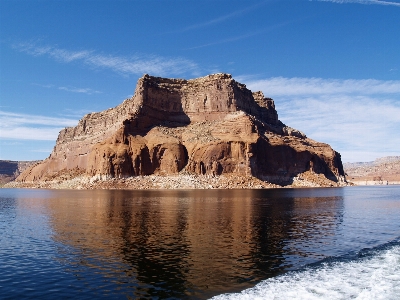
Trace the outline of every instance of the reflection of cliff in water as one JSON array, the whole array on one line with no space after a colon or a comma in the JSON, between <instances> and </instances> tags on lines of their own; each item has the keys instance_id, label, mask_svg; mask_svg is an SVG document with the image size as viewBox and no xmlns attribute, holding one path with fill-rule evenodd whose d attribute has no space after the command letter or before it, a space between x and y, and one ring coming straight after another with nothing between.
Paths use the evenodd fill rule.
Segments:
<instances>
[{"instance_id":1,"label":"reflection of cliff in water","mask_svg":"<svg viewBox=\"0 0 400 300\"><path fill-rule=\"evenodd\" d=\"M246 288L263 279L282 273L294 264L313 262L324 249L310 249L308 245L317 245L316 239L322 239L326 245L334 242L337 225L341 217L336 214L343 202L341 196L296 198L290 196L291 191L259 191L255 190L239 191L196 191L74 191L56 192L57 198L48 202L54 230L54 239L73 249L76 258L67 262L75 265L69 269L75 272L93 272L109 278L115 285L127 290L136 297L206 297L226 291ZM208 294L201 294L200 290L209 290ZM320 214L314 213L320 209Z\"/></svg>"}]
</instances>

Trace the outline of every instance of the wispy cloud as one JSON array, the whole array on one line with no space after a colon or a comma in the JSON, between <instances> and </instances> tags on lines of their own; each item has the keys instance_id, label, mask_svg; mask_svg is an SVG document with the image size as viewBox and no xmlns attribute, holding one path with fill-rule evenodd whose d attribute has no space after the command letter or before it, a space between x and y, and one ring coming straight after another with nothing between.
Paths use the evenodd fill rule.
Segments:
<instances>
[{"instance_id":1,"label":"wispy cloud","mask_svg":"<svg viewBox=\"0 0 400 300\"><path fill-rule=\"evenodd\" d=\"M0 138L7 139L34 140L50 140L54 141L57 138L59 131L65 127L74 126L78 123L78 120L63 118L59 118L36 115L22 114L0 111Z\"/></svg>"},{"instance_id":2,"label":"wispy cloud","mask_svg":"<svg viewBox=\"0 0 400 300\"><path fill-rule=\"evenodd\" d=\"M244 39L274 30L281 27L285 26L298 20L290 20L292 21L283 22L279 24L273 25L262 29L236 36L224 39L221 39L217 41L204 44L188 48L186 48L186 50L190 50L195 49L202 48L210 46L232 42L233 42Z\"/></svg>"},{"instance_id":3,"label":"wispy cloud","mask_svg":"<svg viewBox=\"0 0 400 300\"><path fill-rule=\"evenodd\" d=\"M303 95L326 94L389 94L400 94L400 80L394 80L386 81L371 79L360 80L348 79L344 80L340 79L304 78L293 78L275 77L273 78L258 80L254 80L247 84L248 87L253 88L261 88L269 93L273 95Z\"/></svg>"},{"instance_id":4,"label":"wispy cloud","mask_svg":"<svg viewBox=\"0 0 400 300\"><path fill-rule=\"evenodd\" d=\"M254 33L249 33L241 35L234 37L223 39L217 41L204 44L192 47L187 48L184 50L190 50L202 48L212 46L226 43L233 42L243 39L259 34L259 32L252 32Z\"/></svg>"},{"instance_id":5,"label":"wispy cloud","mask_svg":"<svg viewBox=\"0 0 400 300\"><path fill-rule=\"evenodd\" d=\"M128 57L100 54L94 51L85 50L77 51L62 49L55 46L40 46L35 43L31 43L21 43L13 45L13 48L21 52L23 52L33 56L47 56L51 58L64 63L81 62L91 67L98 68L109 69L115 72L126 75L133 74L145 74L143 73L156 74L162 76L166 75L181 74L188 72L197 73L199 68L197 64L192 61L182 58L167 58L155 55L149 56L143 56L137 55Z\"/></svg>"},{"instance_id":6,"label":"wispy cloud","mask_svg":"<svg viewBox=\"0 0 400 300\"><path fill-rule=\"evenodd\" d=\"M79 109L74 109L66 108L65 110L64 108L62 115L68 118L78 118L80 119L85 115L89 113L91 113L101 110L99 109L91 109L87 108Z\"/></svg>"},{"instance_id":7,"label":"wispy cloud","mask_svg":"<svg viewBox=\"0 0 400 300\"><path fill-rule=\"evenodd\" d=\"M245 8L231 12L231 13L209 20L199 23L188 26L180 30L176 31L177 32L183 32L197 29L210 26L216 24L221 23L230 19L251 11L263 5L269 1L263 1L250 6L247 6L247 3L245 3Z\"/></svg>"},{"instance_id":8,"label":"wispy cloud","mask_svg":"<svg viewBox=\"0 0 400 300\"><path fill-rule=\"evenodd\" d=\"M29 150L32 152L44 153L48 154L46 153L51 153L52 151L52 149L50 148L46 149L39 149Z\"/></svg>"},{"instance_id":9,"label":"wispy cloud","mask_svg":"<svg viewBox=\"0 0 400 300\"><path fill-rule=\"evenodd\" d=\"M90 95L95 94L99 94L103 92L95 90L94 90L90 88L79 88L70 86L68 87L61 86L57 88L55 85L51 84L41 84L33 83L32 85L41 87L49 89L56 88L64 91L76 93L82 93Z\"/></svg>"},{"instance_id":10,"label":"wispy cloud","mask_svg":"<svg viewBox=\"0 0 400 300\"><path fill-rule=\"evenodd\" d=\"M252 80L245 85L252 90L262 90L266 96L274 97L280 120L288 125L304 132L310 137L316 140L328 143L336 150L340 152L344 161L369 161L381 156L400 154L400 136L397 131L400 126L400 81L386 81L369 79L365 80L347 80L312 78L288 78L278 77L261 80Z\"/></svg>"},{"instance_id":11,"label":"wispy cloud","mask_svg":"<svg viewBox=\"0 0 400 300\"><path fill-rule=\"evenodd\" d=\"M57 89L62 90L69 92L78 93L82 93L90 95L93 94L98 94L102 92L88 88L84 88L68 87L60 87Z\"/></svg>"},{"instance_id":12,"label":"wispy cloud","mask_svg":"<svg viewBox=\"0 0 400 300\"><path fill-rule=\"evenodd\" d=\"M367 5L385 5L396 6L400 7L400 2L387 1L375 0L318 0L316 1L325 2L330 2L343 4L348 3L355 3Z\"/></svg>"},{"instance_id":13,"label":"wispy cloud","mask_svg":"<svg viewBox=\"0 0 400 300\"><path fill-rule=\"evenodd\" d=\"M37 86L44 88L48 88L49 89L54 87L54 85L50 84L44 84L32 83L32 85Z\"/></svg>"}]
</instances>

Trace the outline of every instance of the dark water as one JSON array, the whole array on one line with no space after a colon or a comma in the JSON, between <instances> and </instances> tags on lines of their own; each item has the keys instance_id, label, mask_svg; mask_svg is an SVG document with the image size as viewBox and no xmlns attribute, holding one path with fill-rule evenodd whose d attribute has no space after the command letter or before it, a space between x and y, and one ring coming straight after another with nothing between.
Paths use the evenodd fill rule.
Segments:
<instances>
[{"instance_id":1,"label":"dark water","mask_svg":"<svg viewBox=\"0 0 400 300\"><path fill-rule=\"evenodd\" d=\"M347 299L369 290L366 300L378 289L377 294L389 300L400 296L400 249L400 186L318 189L148 191L76 191L0 189L0 299L38 298L43 299L68 298L91 299L95 298L126 299L202 299L226 293L238 292L259 285L240 294L218 296L222 298L268 298L274 291L279 291L274 299L311 298ZM368 285L371 276L377 277Z\"/></svg>"}]
</instances>

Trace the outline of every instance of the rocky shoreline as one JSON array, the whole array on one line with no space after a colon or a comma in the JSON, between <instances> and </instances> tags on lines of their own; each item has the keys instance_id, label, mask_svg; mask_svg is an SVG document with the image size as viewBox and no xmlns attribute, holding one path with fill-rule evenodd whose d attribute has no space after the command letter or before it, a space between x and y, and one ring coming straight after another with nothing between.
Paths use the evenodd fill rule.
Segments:
<instances>
[{"instance_id":1,"label":"rocky shoreline","mask_svg":"<svg viewBox=\"0 0 400 300\"><path fill-rule=\"evenodd\" d=\"M63 178L54 178L50 180L40 181L28 181L22 182L14 181L5 185L4 188L31 188L54 189L83 189L87 190L104 189L129 189L136 190L159 189L261 189L282 188L315 187L339 187L348 185L346 181L334 182L329 180L323 175L310 172L307 172L293 178L291 184L285 185L279 185L260 180L252 176L235 176L230 174L217 176L207 175L185 174L163 176L159 175L137 176L122 178L111 178L103 176L95 176L91 177L84 175L80 175L69 179Z\"/></svg>"}]
</instances>

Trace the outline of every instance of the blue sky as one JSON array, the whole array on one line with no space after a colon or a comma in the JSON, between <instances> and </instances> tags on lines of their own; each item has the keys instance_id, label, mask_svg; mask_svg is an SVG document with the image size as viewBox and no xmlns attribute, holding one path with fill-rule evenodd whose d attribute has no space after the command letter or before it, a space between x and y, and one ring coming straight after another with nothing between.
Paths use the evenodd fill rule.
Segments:
<instances>
[{"instance_id":1,"label":"blue sky","mask_svg":"<svg viewBox=\"0 0 400 300\"><path fill-rule=\"evenodd\" d=\"M13 1L1 0L0 8L0 159L19 160L44 159L50 154L59 131L66 126L75 126L84 114L114 107L133 94L138 78L146 73L156 76L190 79L218 72L231 73L236 80L245 84L252 90L262 90L265 95L274 99L280 120L286 124L302 131L312 139L328 143L341 154L343 162L368 161L383 156L400 154L400 1L355 0L351 1L320 0L238 1L233 0L95 1Z\"/></svg>"}]
</instances>

